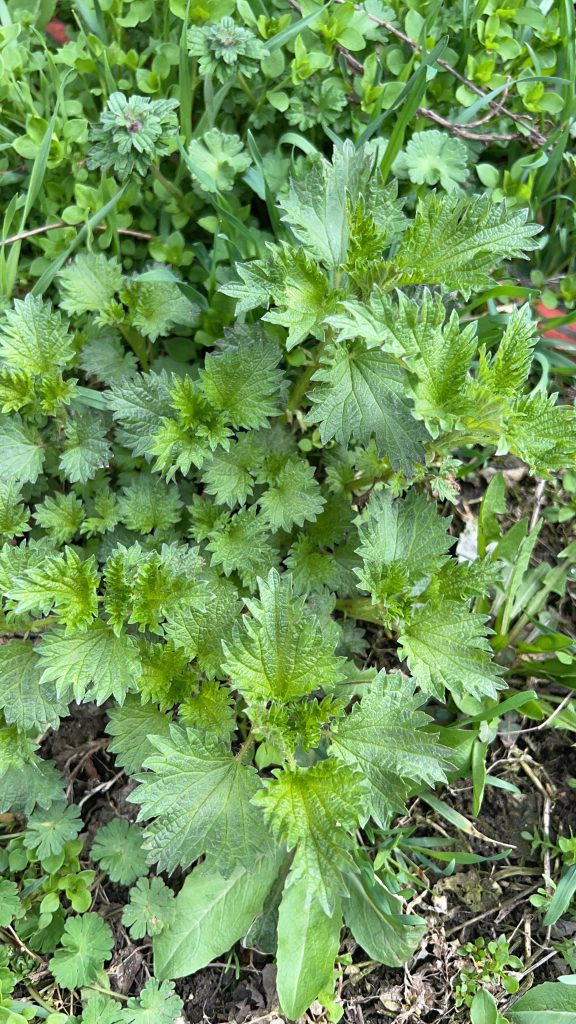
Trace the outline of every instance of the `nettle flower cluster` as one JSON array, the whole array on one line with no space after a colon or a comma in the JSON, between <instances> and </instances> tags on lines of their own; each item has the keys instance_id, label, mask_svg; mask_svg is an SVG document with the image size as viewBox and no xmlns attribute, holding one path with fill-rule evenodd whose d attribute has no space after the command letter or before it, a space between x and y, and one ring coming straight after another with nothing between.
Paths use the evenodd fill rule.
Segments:
<instances>
[{"instance_id":1,"label":"nettle flower cluster","mask_svg":"<svg viewBox=\"0 0 576 1024\"><path fill-rule=\"evenodd\" d=\"M450 519L440 515L428 492L454 497L455 454L474 444L516 454L541 474L575 462L576 412L528 385L536 332L527 307L517 309L490 349L478 339L475 321L459 321L455 298L491 287L493 266L534 249L536 226L481 197L429 194L407 217L393 185L382 182L372 150L345 145L291 187L281 204L282 236L224 286L241 319L205 358L193 361L195 309L166 275L127 277L116 259L82 255L59 275L60 305L75 327L40 298L17 302L0 326L0 528L8 540L0 553L1 629L18 637L0 646L0 811L62 800L62 779L37 756L35 740L67 714L70 701L109 702L108 729L117 763L140 782L134 793L150 860L162 870L193 867L153 940L157 977L189 975L241 939L276 956L280 1001L285 1014L296 1018L318 997L330 1005L342 922L371 958L397 966L413 951L426 925L403 909L392 870L374 871L365 829L388 830L410 796L445 779L451 757L421 707L429 698L450 703L453 714L478 714L504 687L503 669L493 659L485 617L470 609L500 572L492 554L464 564L451 554ZM366 623L378 623L397 644L397 671L363 666ZM184 342L166 356L161 339L175 332Z\"/></svg>"}]
</instances>

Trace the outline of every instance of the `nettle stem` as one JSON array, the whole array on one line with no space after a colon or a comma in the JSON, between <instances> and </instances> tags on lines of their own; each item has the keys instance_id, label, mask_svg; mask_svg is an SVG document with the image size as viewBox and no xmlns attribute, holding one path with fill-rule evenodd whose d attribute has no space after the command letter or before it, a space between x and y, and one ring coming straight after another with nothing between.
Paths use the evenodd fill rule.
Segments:
<instances>
[{"instance_id":1,"label":"nettle stem","mask_svg":"<svg viewBox=\"0 0 576 1024\"><path fill-rule=\"evenodd\" d=\"M58 620L54 617L50 617L40 620L32 620L22 623L4 623L0 624L0 636L9 636L41 633L51 628L56 625Z\"/></svg>"},{"instance_id":2,"label":"nettle stem","mask_svg":"<svg viewBox=\"0 0 576 1024\"><path fill-rule=\"evenodd\" d=\"M144 337L134 328L126 324L119 326L120 332L131 348L140 363L142 368L145 372L149 370L150 356L150 348L151 348Z\"/></svg>"},{"instance_id":3,"label":"nettle stem","mask_svg":"<svg viewBox=\"0 0 576 1024\"><path fill-rule=\"evenodd\" d=\"M250 751L253 746L255 742L254 734L250 731L235 756L235 760L241 762L246 754Z\"/></svg>"},{"instance_id":4,"label":"nettle stem","mask_svg":"<svg viewBox=\"0 0 576 1024\"><path fill-rule=\"evenodd\" d=\"M181 190L172 182L168 180L156 165L152 164L150 168L152 174L162 186L175 200L178 205L189 217L193 217L193 212Z\"/></svg>"},{"instance_id":5,"label":"nettle stem","mask_svg":"<svg viewBox=\"0 0 576 1024\"><path fill-rule=\"evenodd\" d=\"M289 397L288 404L288 408L291 412L295 412L299 407L305 395L314 373L319 369L323 352L326 345L326 341L322 341L319 345L316 352L316 357L306 368L301 374L294 386Z\"/></svg>"},{"instance_id":6,"label":"nettle stem","mask_svg":"<svg viewBox=\"0 0 576 1024\"><path fill-rule=\"evenodd\" d=\"M351 599L338 599L335 606L337 610L344 612L347 616L358 619L374 623L378 625L384 625L386 617L385 607L381 604L373 604L370 598L353 598Z\"/></svg>"}]
</instances>

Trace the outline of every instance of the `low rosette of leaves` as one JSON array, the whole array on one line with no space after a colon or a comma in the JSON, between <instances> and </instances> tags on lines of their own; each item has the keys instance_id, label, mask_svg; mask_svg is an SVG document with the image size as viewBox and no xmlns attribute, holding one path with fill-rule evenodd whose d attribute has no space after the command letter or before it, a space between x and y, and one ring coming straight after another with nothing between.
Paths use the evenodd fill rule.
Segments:
<instances>
[{"instance_id":1,"label":"low rosette of leaves","mask_svg":"<svg viewBox=\"0 0 576 1024\"><path fill-rule=\"evenodd\" d=\"M405 909L392 877L374 867L365 838L373 829L390 830L412 796L444 782L453 762L426 709L427 701L448 702L454 722L484 713L505 686L504 669L492 651L490 624L479 608L501 570L490 551L466 564L455 558L449 517L440 514L428 491L450 497L461 452L478 446L515 454L541 476L575 462L575 409L528 385L536 334L528 306L512 311L500 335L479 339L476 321L458 316L457 301L491 286L499 264L534 250L536 230L523 212L453 192L425 195L409 215L378 170L375 148L346 144L294 181L279 203L280 229L262 257L239 265L221 286L241 317L206 354L186 284L162 267L131 275L118 259L85 252L59 275L60 310L37 296L19 302L0 320L2 525L7 541L0 550L1 629L17 637L0 645L0 808L28 816L30 849L61 857L81 828L74 810L64 810L62 777L37 754L37 739L67 715L71 701L107 704L109 753L138 784L129 798L140 807L138 825L112 821L95 836L91 857L112 881L132 888L124 922L135 938L151 937L157 978L116 1014L120 1021L158 1021L180 1012L170 980L195 972L244 938L276 955L282 1012L296 1019L316 998L333 999L334 969L343 924L372 958L397 967L414 951L426 925ZM112 953L111 929L96 913L82 911L62 925L62 943L49 964L64 989L91 985ZM397 662L389 671L364 668L366 621L386 629ZM186 872L178 895L149 871Z\"/></svg>"},{"instance_id":2,"label":"low rosette of leaves","mask_svg":"<svg viewBox=\"0 0 576 1024\"><path fill-rule=\"evenodd\" d=\"M180 102L174 99L152 99L147 96L132 95L128 98L123 92L114 92L109 96L106 109L102 111L99 122L91 127L90 138L92 145L89 151L87 162L89 169L112 170L121 182L134 173L145 176L150 165L175 149L179 122L176 113Z\"/></svg>"}]
</instances>

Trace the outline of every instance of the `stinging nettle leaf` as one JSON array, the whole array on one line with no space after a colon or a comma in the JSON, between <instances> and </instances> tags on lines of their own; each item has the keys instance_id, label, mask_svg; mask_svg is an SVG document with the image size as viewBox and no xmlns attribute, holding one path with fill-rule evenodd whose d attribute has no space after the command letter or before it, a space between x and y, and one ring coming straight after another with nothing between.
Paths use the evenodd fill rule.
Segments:
<instances>
[{"instance_id":1,"label":"stinging nettle leaf","mask_svg":"<svg viewBox=\"0 0 576 1024\"><path fill-rule=\"evenodd\" d=\"M34 728L43 733L48 727L57 728L60 719L67 714L67 706L57 693L54 684L50 681L43 681L41 667L36 650L30 640L14 640L0 646L0 707L8 724L16 724L21 730L30 730Z\"/></svg>"},{"instance_id":2,"label":"stinging nettle leaf","mask_svg":"<svg viewBox=\"0 0 576 1024\"><path fill-rule=\"evenodd\" d=\"M423 444L428 436L424 427L413 418L410 402L407 396L407 372L382 351L364 349L359 345L350 346L340 345L325 358L324 364L314 375L312 379L316 386L309 394L313 407L308 416L309 422L319 424L323 444L333 439L346 446L352 437L366 445L373 436L379 452L387 457L394 469L403 469L406 474L411 475L415 464L424 461Z\"/></svg>"},{"instance_id":3,"label":"stinging nettle leaf","mask_svg":"<svg viewBox=\"0 0 576 1024\"><path fill-rule=\"evenodd\" d=\"M208 354L200 377L205 395L216 408L222 410L235 428L241 427L246 429L267 426L269 418L280 413L280 398L284 375L278 367L282 354L274 343L264 337L256 337L252 339L242 339L237 346L225 348L222 352Z\"/></svg>"},{"instance_id":4,"label":"stinging nettle leaf","mask_svg":"<svg viewBox=\"0 0 576 1024\"><path fill-rule=\"evenodd\" d=\"M351 867L355 828L365 820L367 812L367 787L360 774L333 758L328 758L311 767L277 769L252 801L263 810L267 822L278 840L286 843L289 850L296 848L288 884L302 881L311 897L315 899L326 915L331 916L334 912L338 897L347 893L344 873Z\"/></svg>"},{"instance_id":5,"label":"stinging nettle leaf","mask_svg":"<svg viewBox=\"0 0 576 1024\"><path fill-rule=\"evenodd\" d=\"M414 219L404 235L391 264L391 272L396 275L395 283L401 286L418 284L441 285L447 290L457 290L465 297L493 283L491 272L500 260L522 257L539 246L534 237L541 229L538 225L527 223L528 210L508 210L504 204L497 205L486 195L465 196L455 191L444 196L429 191L418 203Z\"/></svg>"},{"instance_id":6,"label":"stinging nettle leaf","mask_svg":"<svg viewBox=\"0 0 576 1024\"><path fill-rule=\"evenodd\" d=\"M117 636L112 629L100 620L96 620L85 629L65 633L54 631L45 636L37 650L39 656L43 682L55 683L58 696L70 701L94 700L100 705L111 696L121 705L128 691L133 688L140 669L133 639L126 635Z\"/></svg>"},{"instance_id":7,"label":"stinging nettle leaf","mask_svg":"<svg viewBox=\"0 0 576 1024\"><path fill-rule=\"evenodd\" d=\"M422 785L431 786L446 780L445 772L449 765L449 750L439 744L433 733L423 731L431 719L419 709L424 697L414 693L415 683L398 672L388 675L382 670L376 677L370 688L348 715L335 723L331 731L331 752L364 775L370 787L370 813L382 827L386 828L392 814L405 809L404 802L408 794Z\"/></svg>"},{"instance_id":8,"label":"stinging nettle leaf","mask_svg":"<svg viewBox=\"0 0 576 1024\"><path fill-rule=\"evenodd\" d=\"M45 458L44 444L38 430L34 426L25 423L17 413L12 417L0 416L0 472L4 480L11 479L20 483L35 483L42 470Z\"/></svg>"},{"instance_id":9,"label":"stinging nettle leaf","mask_svg":"<svg viewBox=\"0 0 576 1024\"><path fill-rule=\"evenodd\" d=\"M140 771L146 759L155 751L150 736L168 737L172 721L171 717L151 704L142 705L139 698L129 695L122 706L113 706L108 713L108 723L106 731L112 738L109 748L115 755L116 763L132 776Z\"/></svg>"},{"instance_id":10,"label":"stinging nettle leaf","mask_svg":"<svg viewBox=\"0 0 576 1024\"><path fill-rule=\"evenodd\" d=\"M149 737L155 752L144 762L145 773L140 776L141 785L131 797L130 801L141 804L139 820L155 818L146 830L145 847L161 870L173 870L179 865L186 867L203 854L223 872L233 871L239 864L251 865L256 857L269 851L271 843L260 813L250 802L262 785L255 770L236 760L226 745L202 733L172 725L168 737Z\"/></svg>"},{"instance_id":11,"label":"stinging nettle leaf","mask_svg":"<svg viewBox=\"0 0 576 1024\"><path fill-rule=\"evenodd\" d=\"M499 690L505 685L501 679L502 669L493 661L484 616L470 612L468 604L449 599L421 606L401 632L399 655L406 659L410 671L424 692L443 700L446 688L450 691L457 704L465 710L467 701L478 702L487 697L495 699Z\"/></svg>"},{"instance_id":12,"label":"stinging nettle leaf","mask_svg":"<svg viewBox=\"0 0 576 1024\"><path fill-rule=\"evenodd\" d=\"M455 540L447 534L451 518L439 516L435 506L422 495L412 490L403 498L394 499L387 491L372 494L366 511L359 524L358 531L361 543L357 551L363 562L362 567L354 570L360 581L358 587L371 593L374 603L382 602L389 609L393 617L402 613L402 601L411 601L414 584L440 569L447 560L447 552Z\"/></svg>"},{"instance_id":13,"label":"stinging nettle leaf","mask_svg":"<svg viewBox=\"0 0 576 1024\"><path fill-rule=\"evenodd\" d=\"M290 577L281 577L272 569L266 581L259 580L260 599L246 601L251 616L242 616L242 625L235 626L232 640L224 645L225 659L224 668L229 673L234 685L248 701L290 701L306 695L321 687L330 688L341 678L341 659L334 656L334 637L325 634L317 618L305 612L303 597L295 598Z\"/></svg>"}]
</instances>

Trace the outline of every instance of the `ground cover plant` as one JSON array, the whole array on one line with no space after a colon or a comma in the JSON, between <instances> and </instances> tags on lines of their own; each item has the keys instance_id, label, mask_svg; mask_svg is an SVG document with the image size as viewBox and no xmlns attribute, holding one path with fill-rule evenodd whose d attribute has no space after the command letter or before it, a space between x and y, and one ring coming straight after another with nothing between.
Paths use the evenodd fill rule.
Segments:
<instances>
[{"instance_id":1,"label":"ground cover plant","mask_svg":"<svg viewBox=\"0 0 576 1024\"><path fill-rule=\"evenodd\" d=\"M2 137L0 191L6 197L0 258L0 948L0 1021L175 1023L202 1019L200 980L216 961L221 976L275 977L258 1010L237 1019L361 1019L363 1000L388 1019L426 1022L439 1009L471 1024L546 1020L545 1013L576 1013L571 973L576 871L570 813L551 830L552 775L522 734L569 736L574 729L574 631L568 612L576 552L571 528L576 448L569 345L543 338L535 304L572 303L572 155L574 26L569 4L498 11L495 6L274 3L108 3L0 3ZM484 920L484 897L473 895L482 870L500 890L518 870L534 882L522 949L515 931L484 934L457 920L454 942L441 920L463 896ZM542 820L522 821L523 862L517 864L515 834L485 834L480 817L494 793L521 799L520 771L544 800ZM446 981L431 1003L430 984L364 991L362 965L387 973L422 960ZM559 966L553 975L535 975L541 959ZM214 1007L212 1019L231 1019L236 1009Z\"/></svg>"}]
</instances>

